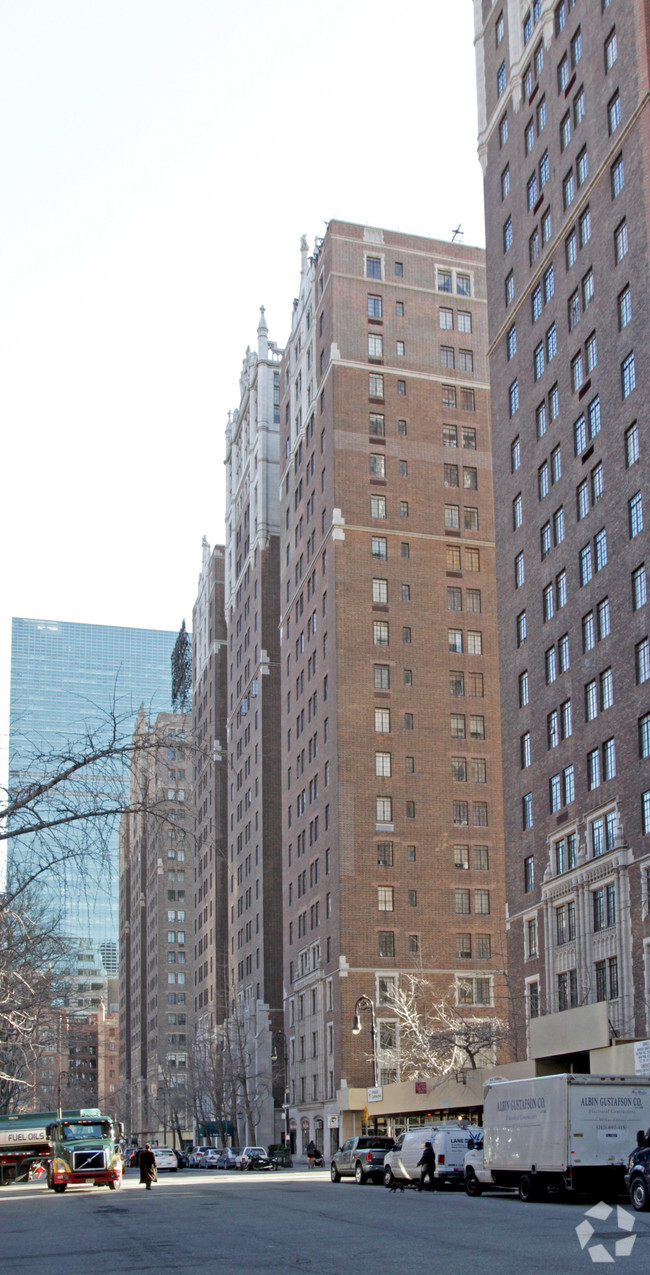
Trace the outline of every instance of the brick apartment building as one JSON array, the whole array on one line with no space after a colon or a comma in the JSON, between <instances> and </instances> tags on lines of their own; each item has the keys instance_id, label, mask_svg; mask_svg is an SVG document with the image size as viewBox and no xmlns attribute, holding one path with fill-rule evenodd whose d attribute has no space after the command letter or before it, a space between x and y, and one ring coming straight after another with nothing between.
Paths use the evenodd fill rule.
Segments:
<instances>
[{"instance_id":1,"label":"brick apartment building","mask_svg":"<svg viewBox=\"0 0 650 1275\"><path fill-rule=\"evenodd\" d=\"M422 974L438 994L472 1015L504 1014L503 856L493 499L487 368L487 316L484 253L478 249L333 221L311 256L303 239L300 288L282 368L280 500L284 978L292 1130L300 1150L312 1136L329 1154L339 1135L339 1106L346 1108L345 1090L374 1083L367 1015L360 1036L351 1034L356 999L368 995L377 1007L377 1081L386 1085L398 1078L393 1055L398 1033L388 999L409 973Z\"/></svg>"},{"instance_id":2,"label":"brick apartment building","mask_svg":"<svg viewBox=\"0 0 650 1275\"><path fill-rule=\"evenodd\" d=\"M480 156L485 176L488 299L494 451L510 968L521 1031L520 1049L545 1066L635 1070L634 1052L602 1053L615 1042L649 1034L650 1023L650 643L646 577L649 546L648 439L648 214L649 144L648 5L641 0L475 1Z\"/></svg>"},{"instance_id":3,"label":"brick apartment building","mask_svg":"<svg viewBox=\"0 0 650 1275\"><path fill-rule=\"evenodd\" d=\"M202 566L192 620L192 705L194 752L194 816L195 820L194 853L195 878L193 884L196 925L194 936L194 1006L197 1036L202 1038L223 1020L227 1001L228 927L226 687L227 663L226 625L224 611L224 548L216 545L212 551L204 538L202 549Z\"/></svg>"},{"instance_id":4,"label":"brick apartment building","mask_svg":"<svg viewBox=\"0 0 650 1275\"><path fill-rule=\"evenodd\" d=\"M240 404L228 422L226 441L227 496L226 501L225 609L228 635L227 721L228 775L228 902L230 999L224 1046L239 1077L246 1076L245 1093L240 1095L237 1139L266 1145L280 1136L283 1081L271 1057L277 1050L282 1018L282 942L279 633L278 629L279 591L279 412L281 351L268 338L268 329L262 307L256 351L247 350L240 378Z\"/></svg>"},{"instance_id":5,"label":"brick apartment building","mask_svg":"<svg viewBox=\"0 0 650 1275\"><path fill-rule=\"evenodd\" d=\"M123 814L120 827L119 1068L124 1095L124 1117L128 1135L165 1141L169 1134L191 1136L191 1113L187 1096L190 1047L194 1036L194 1009L193 780L192 719L189 713L160 713L152 725L141 707L136 724L134 738L155 740L155 744L133 751L129 800L135 811Z\"/></svg>"}]
</instances>

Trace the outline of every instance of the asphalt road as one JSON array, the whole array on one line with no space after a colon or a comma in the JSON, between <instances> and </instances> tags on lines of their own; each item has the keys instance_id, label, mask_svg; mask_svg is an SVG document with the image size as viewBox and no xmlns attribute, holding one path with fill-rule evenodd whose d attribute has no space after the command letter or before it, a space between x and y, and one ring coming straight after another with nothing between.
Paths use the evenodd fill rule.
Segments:
<instances>
[{"instance_id":1,"label":"asphalt road","mask_svg":"<svg viewBox=\"0 0 650 1275\"><path fill-rule=\"evenodd\" d=\"M529 1272L585 1272L593 1270L595 1256L626 1275L650 1271L650 1213L636 1214L627 1206L621 1219L614 1210L607 1219L589 1218L595 1232L582 1250L576 1231L590 1205L584 1201L523 1204L511 1194L487 1194L471 1200L462 1193L391 1193L381 1186L358 1187L351 1180L332 1185L326 1172L298 1170L268 1174L198 1171L164 1174L149 1193L130 1170L119 1193L96 1187L70 1189L63 1195L55 1195L40 1184L0 1188L0 1272L47 1275L100 1275L207 1271L226 1275L372 1275L525 1275ZM630 1254L614 1248L635 1236Z\"/></svg>"}]
</instances>

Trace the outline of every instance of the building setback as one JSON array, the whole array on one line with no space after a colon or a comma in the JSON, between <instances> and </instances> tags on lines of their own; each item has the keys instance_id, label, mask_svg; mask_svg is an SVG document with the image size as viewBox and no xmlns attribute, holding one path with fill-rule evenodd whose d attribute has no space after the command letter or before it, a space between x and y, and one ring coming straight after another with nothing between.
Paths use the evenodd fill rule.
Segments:
<instances>
[{"instance_id":1,"label":"building setback","mask_svg":"<svg viewBox=\"0 0 650 1275\"><path fill-rule=\"evenodd\" d=\"M193 960L194 894L192 886L193 832L192 822L193 760L190 714L160 713L152 726L141 707L136 724L131 768L130 803L134 810L123 814L120 827L119 1070L124 1096L124 1119L129 1132L140 1139L155 1138L163 1143L171 1132L174 1138L191 1135L191 1115L187 1081L194 1030L194 964Z\"/></svg>"},{"instance_id":2,"label":"building setback","mask_svg":"<svg viewBox=\"0 0 650 1275\"><path fill-rule=\"evenodd\" d=\"M647 601L649 440L646 423L648 396L648 6L641 0L475 2L480 156L485 175L488 293L494 450L510 968L520 1033L520 1052L580 1071L607 1065L592 1052L620 1039L647 1036L650 1025L650 644ZM617 1071L635 1068L618 1050Z\"/></svg>"},{"instance_id":3,"label":"building setback","mask_svg":"<svg viewBox=\"0 0 650 1275\"><path fill-rule=\"evenodd\" d=\"M224 611L224 548L216 545L212 551L204 538L202 568L193 612L192 699L195 792L194 881L195 932L193 937L195 970L194 1005L197 1035L202 1037L222 1021L227 1004L228 930L226 687L227 665L226 625Z\"/></svg>"},{"instance_id":4,"label":"building setback","mask_svg":"<svg viewBox=\"0 0 650 1275\"><path fill-rule=\"evenodd\" d=\"M338 1122L348 1088L373 1084L368 1017L359 1036L351 1035L356 998L369 995L377 1010L377 1077L382 1085L398 1079L393 1049L400 1042L389 996L411 973L426 978L436 992L470 1014L504 1015L503 857L492 473L486 353L487 335L484 254L478 249L333 221L310 257L303 239L300 289L282 369L280 504L284 971L291 1127L300 1150L312 1136L328 1153L353 1127Z\"/></svg>"},{"instance_id":5,"label":"building setback","mask_svg":"<svg viewBox=\"0 0 650 1275\"><path fill-rule=\"evenodd\" d=\"M228 899L230 1004L225 1041L238 1077L246 1076L245 1094L240 1096L239 1140L267 1144L277 1137L282 1122L277 1110L283 1098L282 1080L272 1061L282 1010L282 901L281 884L279 611L279 410L281 353L270 339L262 307L256 352L247 349L240 379L240 404L228 423L226 441L226 538L225 605L228 636Z\"/></svg>"}]
</instances>

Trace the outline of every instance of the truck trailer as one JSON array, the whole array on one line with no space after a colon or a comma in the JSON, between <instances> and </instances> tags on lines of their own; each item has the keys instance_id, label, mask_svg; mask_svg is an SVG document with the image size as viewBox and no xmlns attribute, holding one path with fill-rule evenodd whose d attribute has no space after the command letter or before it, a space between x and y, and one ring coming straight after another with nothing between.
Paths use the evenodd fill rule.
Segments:
<instances>
[{"instance_id":1,"label":"truck trailer","mask_svg":"<svg viewBox=\"0 0 650 1275\"><path fill-rule=\"evenodd\" d=\"M97 1108L61 1112L43 1112L0 1118L0 1176L3 1182L28 1178L30 1169L39 1164L45 1165L48 1188L62 1194L69 1185L80 1184L106 1185L111 1189L120 1189L122 1178L122 1160L115 1140L122 1132L122 1126L101 1115Z\"/></svg>"},{"instance_id":2,"label":"truck trailer","mask_svg":"<svg viewBox=\"0 0 650 1275\"><path fill-rule=\"evenodd\" d=\"M508 1081L495 1078L486 1083L484 1094L483 1144L483 1172L476 1175L485 1184L518 1189L521 1200L534 1200L550 1188L603 1195L622 1192L628 1156L635 1145L637 1131L650 1125L650 1079L641 1077L563 1074Z\"/></svg>"}]
</instances>

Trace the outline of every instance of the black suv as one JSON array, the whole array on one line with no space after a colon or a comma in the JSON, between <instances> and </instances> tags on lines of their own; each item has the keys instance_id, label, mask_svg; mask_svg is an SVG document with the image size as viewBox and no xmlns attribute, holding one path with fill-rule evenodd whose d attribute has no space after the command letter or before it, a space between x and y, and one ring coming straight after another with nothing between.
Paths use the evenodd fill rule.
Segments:
<instances>
[{"instance_id":1,"label":"black suv","mask_svg":"<svg viewBox=\"0 0 650 1275\"><path fill-rule=\"evenodd\" d=\"M636 1148L629 1156L627 1172L624 1179L626 1187L629 1191L631 1202L635 1210L640 1211L648 1210L650 1206L650 1145L643 1148Z\"/></svg>"}]
</instances>

